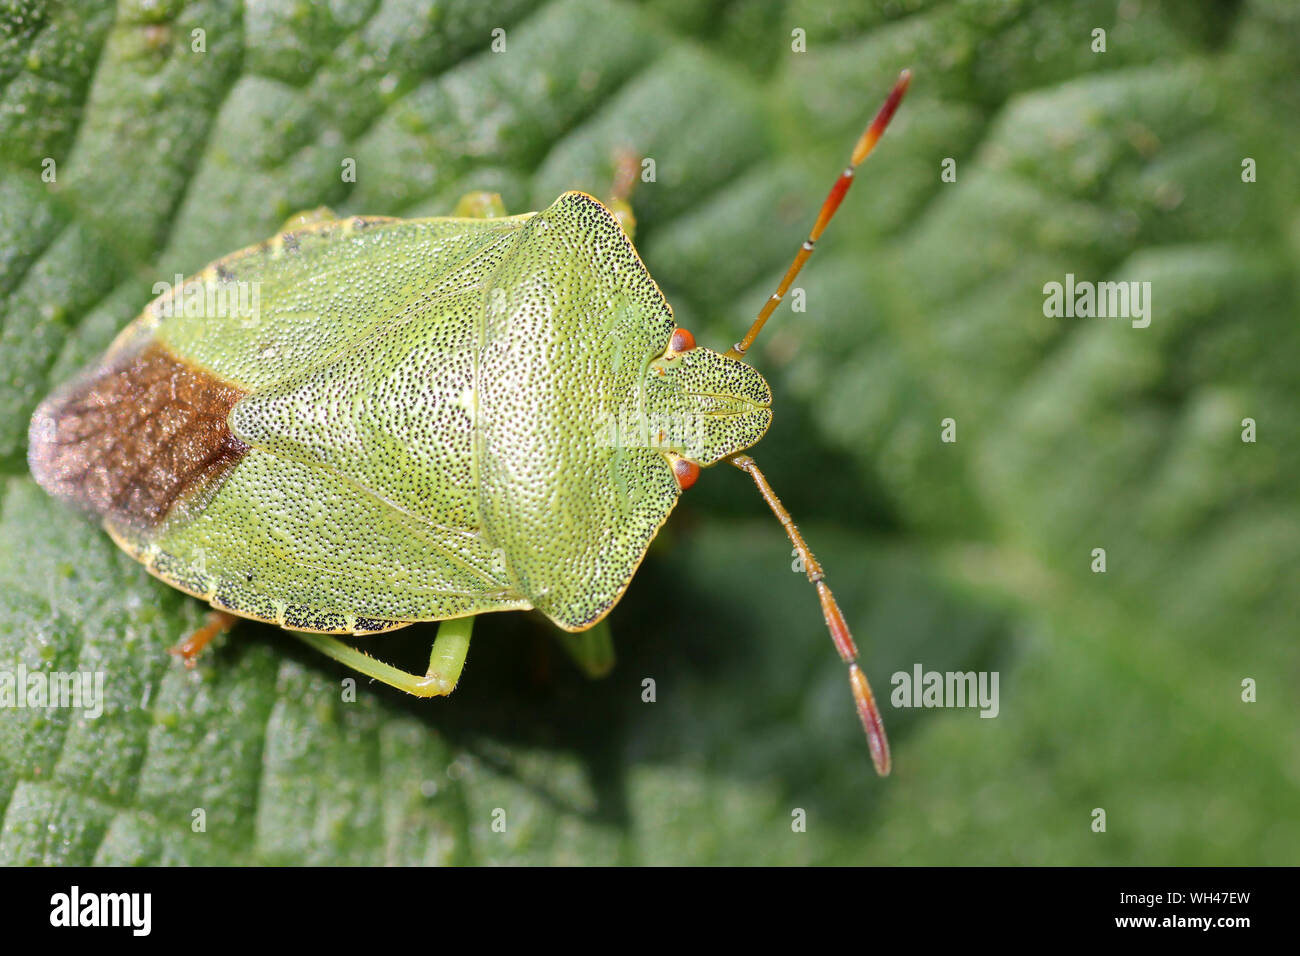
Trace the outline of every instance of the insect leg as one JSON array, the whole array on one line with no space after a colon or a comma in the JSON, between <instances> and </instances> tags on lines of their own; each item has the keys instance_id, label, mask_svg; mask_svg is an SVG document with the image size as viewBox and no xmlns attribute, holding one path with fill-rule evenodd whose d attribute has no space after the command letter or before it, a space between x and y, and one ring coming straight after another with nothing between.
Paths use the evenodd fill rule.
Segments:
<instances>
[{"instance_id":1,"label":"insect leg","mask_svg":"<svg viewBox=\"0 0 1300 956\"><path fill-rule=\"evenodd\" d=\"M294 631L294 635L322 653L365 675L416 696L424 697L445 696L453 691L464 667L474 620L472 616L442 621L431 651L428 671L422 676L407 672L378 660L331 635Z\"/></svg>"},{"instance_id":2,"label":"insect leg","mask_svg":"<svg viewBox=\"0 0 1300 956\"><path fill-rule=\"evenodd\" d=\"M482 219L507 217L507 212L500 194L486 191L472 191L461 196L452 212L452 217Z\"/></svg>"},{"instance_id":3,"label":"insect leg","mask_svg":"<svg viewBox=\"0 0 1300 956\"><path fill-rule=\"evenodd\" d=\"M637 154L630 149L624 147L616 150L614 155L615 169L613 182L609 198L605 204L613 213L629 239L633 239L635 235L636 221L630 201L630 197L639 181L641 162Z\"/></svg>"},{"instance_id":4,"label":"insect leg","mask_svg":"<svg viewBox=\"0 0 1300 956\"><path fill-rule=\"evenodd\" d=\"M230 630L238 620L234 615L214 609L208 612L204 625L199 628L172 648L167 652L183 659L186 667L192 669L195 665L195 659L207 644L217 636Z\"/></svg>"},{"instance_id":5,"label":"insect leg","mask_svg":"<svg viewBox=\"0 0 1300 956\"><path fill-rule=\"evenodd\" d=\"M321 206L313 209L301 211L289 217L278 229L277 233L293 232L304 227L338 219L338 215L330 208L326 206Z\"/></svg>"},{"instance_id":6,"label":"insect leg","mask_svg":"<svg viewBox=\"0 0 1300 956\"><path fill-rule=\"evenodd\" d=\"M612 635L607 618L584 631L570 632L556 629L558 639L564 648L587 677L597 679L606 676L612 669L615 663L615 655L612 639Z\"/></svg>"},{"instance_id":7,"label":"insect leg","mask_svg":"<svg viewBox=\"0 0 1300 956\"><path fill-rule=\"evenodd\" d=\"M891 763L890 751L882 720L869 684L857 662L858 652L844 617L826 581L823 569L809 548L793 520L752 458L743 454L736 454L726 460L751 476L761 494L783 527L803 562L809 581L815 585L822 608L824 619L841 658L848 665L850 683L858 713L868 740L869 749L877 772L882 776L889 774Z\"/></svg>"}]
</instances>

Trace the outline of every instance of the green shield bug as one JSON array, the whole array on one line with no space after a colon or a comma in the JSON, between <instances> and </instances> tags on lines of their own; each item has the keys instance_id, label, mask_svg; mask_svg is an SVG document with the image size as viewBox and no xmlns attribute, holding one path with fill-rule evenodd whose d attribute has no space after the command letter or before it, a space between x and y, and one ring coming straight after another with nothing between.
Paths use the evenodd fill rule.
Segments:
<instances>
[{"instance_id":1,"label":"green shield bug","mask_svg":"<svg viewBox=\"0 0 1300 956\"><path fill-rule=\"evenodd\" d=\"M335 217L325 209L294 218L276 237L225 257L160 295L117 338L97 366L41 403L30 425L29 466L44 489L96 513L115 542L157 577L212 604L214 619L176 648L188 661L236 615L274 623L362 673L422 697L449 694L460 676L476 614L536 608L558 627L582 668L597 675L613 664L606 616L626 589L652 539L701 468L725 461L749 474L801 557L850 682L878 773L890 770L888 741L847 624L809 547L747 450L772 422L770 386L742 359L797 275L898 106L910 80L905 71L855 148L785 276L744 337L724 353L694 346L646 269L621 222L631 224L626 205L568 191L540 212L506 217L498 199L469 197L447 218ZM365 635L440 620L426 675L410 674L370 657L333 635Z\"/></svg>"}]
</instances>

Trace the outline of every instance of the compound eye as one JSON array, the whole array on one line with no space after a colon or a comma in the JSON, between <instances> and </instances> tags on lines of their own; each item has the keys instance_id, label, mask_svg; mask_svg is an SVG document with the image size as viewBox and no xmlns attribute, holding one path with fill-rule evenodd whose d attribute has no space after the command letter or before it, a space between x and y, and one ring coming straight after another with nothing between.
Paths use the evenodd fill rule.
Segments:
<instances>
[{"instance_id":1,"label":"compound eye","mask_svg":"<svg viewBox=\"0 0 1300 956\"><path fill-rule=\"evenodd\" d=\"M688 351L696 347L695 339L689 331L683 328L676 328L669 343L669 350L674 353L679 353Z\"/></svg>"},{"instance_id":2,"label":"compound eye","mask_svg":"<svg viewBox=\"0 0 1300 956\"><path fill-rule=\"evenodd\" d=\"M700 468L698 464L683 458L676 458L673 462L673 468L675 476L680 488L684 491L690 488L696 481L700 472Z\"/></svg>"}]
</instances>

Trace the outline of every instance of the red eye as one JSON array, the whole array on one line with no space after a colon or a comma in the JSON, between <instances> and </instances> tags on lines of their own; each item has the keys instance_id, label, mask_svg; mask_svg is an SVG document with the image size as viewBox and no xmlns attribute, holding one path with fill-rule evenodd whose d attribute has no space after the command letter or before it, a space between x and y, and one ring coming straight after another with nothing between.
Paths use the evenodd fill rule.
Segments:
<instances>
[{"instance_id":1,"label":"red eye","mask_svg":"<svg viewBox=\"0 0 1300 956\"><path fill-rule=\"evenodd\" d=\"M694 348L696 344L693 335L687 330L683 328L676 328L670 341L669 348L671 352L678 353L688 351Z\"/></svg>"},{"instance_id":2,"label":"red eye","mask_svg":"<svg viewBox=\"0 0 1300 956\"><path fill-rule=\"evenodd\" d=\"M673 463L674 473L680 488L684 491L690 488L698 478L700 471L699 465L684 458L676 458Z\"/></svg>"}]
</instances>

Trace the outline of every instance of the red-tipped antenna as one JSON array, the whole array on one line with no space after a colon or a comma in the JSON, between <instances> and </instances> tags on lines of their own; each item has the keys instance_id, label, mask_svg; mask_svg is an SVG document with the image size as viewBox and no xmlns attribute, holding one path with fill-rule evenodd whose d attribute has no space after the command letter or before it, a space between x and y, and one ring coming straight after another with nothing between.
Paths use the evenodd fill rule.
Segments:
<instances>
[{"instance_id":1,"label":"red-tipped antenna","mask_svg":"<svg viewBox=\"0 0 1300 956\"><path fill-rule=\"evenodd\" d=\"M776 291L766 302L743 339L726 352L729 357L741 359L758 336L768 319L782 300L814 249L815 244L836 212L853 181L855 170L871 153L897 109L910 83L910 70L903 70L886 100L873 120L856 143L847 166L832 187L821 209L816 222L780 283Z\"/></svg>"},{"instance_id":2,"label":"red-tipped antenna","mask_svg":"<svg viewBox=\"0 0 1300 956\"><path fill-rule=\"evenodd\" d=\"M726 460L750 475L761 494L785 530L804 565L809 581L815 585L827 626L837 650L849 669L849 679L856 707L866 735L873 763L878 774L884 776L889 774L891 766L890 751L882 720L868 681L857 663L858 652L845 619L828 585L822 567L810 550L791 517L752 458L743 454L736 454Z\"/></svg>"}]
</instances>

